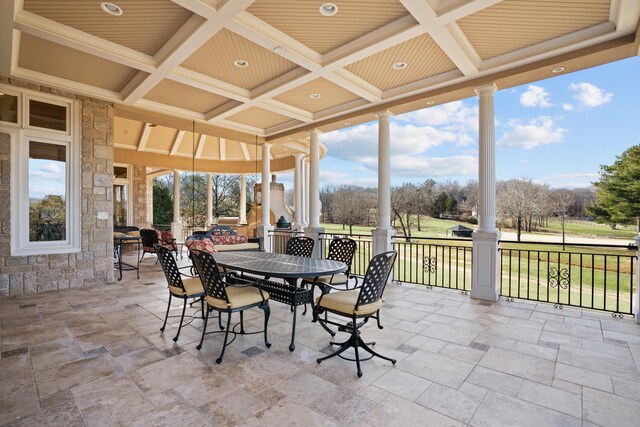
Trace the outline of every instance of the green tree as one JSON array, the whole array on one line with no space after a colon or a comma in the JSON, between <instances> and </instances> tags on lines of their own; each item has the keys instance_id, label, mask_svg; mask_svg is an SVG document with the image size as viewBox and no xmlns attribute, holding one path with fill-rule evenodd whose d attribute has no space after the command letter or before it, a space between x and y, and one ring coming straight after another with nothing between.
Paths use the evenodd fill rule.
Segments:
<instances>
[{"instance_id":1,"label":"green tree","mask_svg":"<svg viewBox=\"0 0 640 427\"><path fill-rule=\"evenodd\" d=\"M160 224L162 225L171 224L173 217L173 198L170 189L165 180L155 179L153 183L153 224Z\"/></svg>"},{"instance_id":2,"label":"green tree","mask_svg":"<svg viewBox=\"0 0 640 427\"><path fill-rule=\"evenodd\" d=\"M635 221L636 225L636 231L640 232L640 145L636 145L623 152L611 166L601 165L600 180L594 183L596 189L596 200L594 205L590 210L600 222L619 223L627 223Z\"/></svg>"},{"instance_id":3,"label":"green tree","mask_svg":"<svg viewBox=\"0 0 640 427\"><path fill-rule=\"evenodd\" d=\"M56 241L65 239L66 219L65 199L59 195L47 195L41 199L30 204L30 210L29 214L30 224L29 232L30 236L30 241Z\"/></svg>"}]
</instances>

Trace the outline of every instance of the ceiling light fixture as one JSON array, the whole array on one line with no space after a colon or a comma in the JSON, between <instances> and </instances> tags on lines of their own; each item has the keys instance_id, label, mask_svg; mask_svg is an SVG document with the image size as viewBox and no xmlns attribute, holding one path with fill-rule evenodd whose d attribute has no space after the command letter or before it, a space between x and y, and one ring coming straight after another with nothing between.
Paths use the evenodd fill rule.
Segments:
<instances>
[{"instance_id":1,"label":"ceiling light fixture","mask_svg":"<svg viewBox=\"0 0 640 427\"><path fill-rule=\"evenodd\" d=\"M349 126L350 124L350 122L344 122L345 127L346 126Z\"/></svg>"},{"instance_id":2,"label":"ceiling light fixture","mask_svg":"<svg viewBox=\"0 0 640 427\"><path fill-rule=\"evenodd\" d=\"M286 48L285 48L281 46L277 46L273 48L273 52L277 54L284 54L286 52Z\"/></svg>"},{"instance_id":3,"label":"ceiling light fixture","mask_svg":"<svg viewBox=\"0 0 640 427\"><path fill-rule=\"evenodd\" d=\"M338 6L332 3L325 3L321 5L319 9L320 13L324 16L332 16L336 14L338 10Z\"/></svg>"},{"instance_id":4,"label":"ceiling light fixture","mask_svg":"<svg viewBox=\"0 0 640 427\"><path fill-rule=\"evenodd\" d=\"M239 68L245 68L249 65L247 60L238 59L234 61L234 65Z\"/></svg>"},{"instance_id":5,"label":"ceiling light fixture","mask_svg":"<svg viewBox=\"0 0 640 427\"><path fill-rule=\"evenodd\" d=\"M310 95L310 98L315 99L319 99L323 96L322 95L318 93L314 93Z\"/></svg>"},{"instance_id":6,"label":"ceiling light fixture","mask_svg":"<svg viewBox=\"0 0 640 427\"><path fill-rule=\"evenodd\" d=\"M404 62L398 62L393 64L393 68L397 70L401 70L407 67L407 64Z\"/></svg>"},{"instance_id":7,"label":"ceiling light fixture","mask_svg":"<svg viewBox=\"0 0 640 427\"><path fill-rule=\"evenodd\" d=\"M565 71L565 67L561 66L557 67L552 70L552 73L560 73L564 71Z\"/></svg>"},{"instance_id":8,"label":"ceiling light fixture","mask_svg":"<svg viewBox=\"0 0 640 427\"><path fill-rule=\"evenodd\" d=\"M105 12L111 15L115 16L119 16L123 14L123 12L122 8L115 4L110 2L102 2L100 5L101 9Z\"/></svg>"},{"instance_id":9,"label":"ceiling light fixture","mask_svg":"<svg viewBox=\"0 0 640 427\"><path fill-rule=\"evenodd\" d=\"M433 100L427 100L426 103L427 105L431 105L435 104L435 101Z\"/></svg>"}]
</instances>

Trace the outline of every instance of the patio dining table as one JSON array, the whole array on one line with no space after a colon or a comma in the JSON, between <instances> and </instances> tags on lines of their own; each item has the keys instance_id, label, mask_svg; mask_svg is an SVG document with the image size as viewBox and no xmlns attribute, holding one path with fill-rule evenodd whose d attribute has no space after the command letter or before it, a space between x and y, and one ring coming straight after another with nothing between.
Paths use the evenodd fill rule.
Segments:
<instances>
[{"instance_id":1,"label":"patio dining table","mask_svg":"<svg viewBox=\"0 0 640 427\"><path fill-rule=\"evenodd\" d=\"M295 335L297 311L297 306L308 303L313 303L313 290L299 287L297 283L300 278L315 278L340 273L346 271L347 264L336 261L272 253L244 251L230 251L215 254L214 257L218 265L228 270L233 270L266 278L261 288L270 293L270 299L291 305L293 313L293 320L291 342L289 346L290 351L295 351ZM283 279L283 283L269 280L271 278Z\"/></svg>"}]
</instances>

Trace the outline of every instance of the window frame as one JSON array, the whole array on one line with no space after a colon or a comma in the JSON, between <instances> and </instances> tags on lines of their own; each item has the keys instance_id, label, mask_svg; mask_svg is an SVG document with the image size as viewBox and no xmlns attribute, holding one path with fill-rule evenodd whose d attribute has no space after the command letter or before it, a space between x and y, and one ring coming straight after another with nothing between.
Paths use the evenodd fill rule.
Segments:
<instances>
[{"instance_id":1,"label":"window frame","mask_svg":"<svg viewBox=\"0 0 640 427\"><path fill-rule=\"evenodd\" d=\"M23 94L19 91L15 90L12 86L0 85L0 90L3 94L17 97L17 123L5 121L0 120L0 126L6 129L9 128L22 128L23 120L22 122L23 114Z\"/></svg>"},{"instance_id":2,"label":"window frame","mask_svg":"<svg viewBox=\"0 0 640 427\"><path fill-rule=\"evenodd\" d=\"M19 100L22 104L21 115L18 119L21 126L17 127L5 122L0 122L0 132L9 134L11 139L11 256L18 256L54 254L81 252L81 128L81 105L79 101L33 91L25 90L19 92ZM29 141L35 141L66 146L65 182L66 206L66 232L64 241L29 242ZM28 126L28 103L30 99L57 105L64 105L67 109L67 132ZM0 91L9 94L9 90L0 85Z\"/></svg>"},{"instance_id":3,"label":"window frame","mask_svg":"<svg viewBox=\"0 0 640 427\"><path fill-rule=\"evenodd\" d=\"M128 164L120 163L114 163L112 167L125 167L127 170L127 179L115 178L115 172L112 187L116 185L127 185L127 222L126 226L132 224L133 218L133 203L132 190L133 186L132 175L133 170L132 165ZM115 200L115 192L113 195L114 202ZM112 212L112 216L116 213Z\"/></svg>"}]
</instances>

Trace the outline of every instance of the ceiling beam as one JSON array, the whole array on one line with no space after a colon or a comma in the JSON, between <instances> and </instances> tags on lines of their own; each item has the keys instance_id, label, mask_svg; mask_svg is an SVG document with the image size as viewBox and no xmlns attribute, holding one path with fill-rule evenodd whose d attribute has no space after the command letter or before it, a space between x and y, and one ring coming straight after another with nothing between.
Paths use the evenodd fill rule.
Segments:
<instances>
[{"instance_id":1,"label":"ceiling beam","mask_svg":"<svg viewBox=\"0 0 640 427\"><path fill-rule=\"evenodd\" d=\"M14 52L14 39L19 34L14 29L11 21L15 13L16 2L12 1L2 1L0 4L0 75L5 76L10 76L12 73L12 61L17 61L17 52Z\"/></svg>"},{"instance_id":2,"label":"ceiling beam","mask_svg":"<svg viewBox=\"0 0 640 427\"><path fill-rule=\"evenodd\" d=\"M144 151L152 129L152 128L156 126L149 123L144 123L143 131L141 132L139 140L137 146L137 151Z\"/></svg>"},{"instance_id":3,"label":"ceiling beam","mask_svg":"<svg viewBox=\"0 0 640 427\"><path fill-rule=\"evenodd\" d=\"M251 160L250 155L247 145L244 143L240 143L240 146L245 160L247 161Z\"/></svg>"},{"instance_id":4,"label":"ceiling beam","mask_svg":"<svg viewBox=\"0 0 640 427\"><path fill-rule=\"evenodd\" d=\"M201 134L199 138L195 154L195 158L198 159L202 158L202 154L207 136L206 134Z\"/></svg>"},{"instance_id":5,"label":"ceiling beam","mask_svg":"<svg viewBox=\"0 0 640 427\"><path fill-rule=\"evenodd\" d=\"M170 156L174 156L176 155L184 137L186 131L182 130L178 130L178 131L174 139L170 152Z\"/></svg>"},{"instance_id":6,"label":"ceiling beam","mask_svg":"<svg viewBox=\"0 0 640 427\"><path fill-rule=\"evenodd\" d=\"M224 138L220 138L219 141L219 160L223 161L226 160L226 141Z\"/></svg>"}]
</instances>

